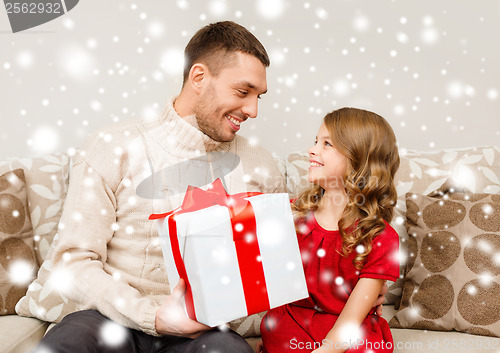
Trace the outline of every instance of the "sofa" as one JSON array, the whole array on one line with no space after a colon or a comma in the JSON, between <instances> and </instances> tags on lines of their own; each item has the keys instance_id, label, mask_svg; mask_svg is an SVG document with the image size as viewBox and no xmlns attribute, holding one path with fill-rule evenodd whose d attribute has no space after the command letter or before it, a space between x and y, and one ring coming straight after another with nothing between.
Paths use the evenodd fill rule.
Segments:
<instances>
[{"instance_id":1,"label":"sofa","mask_svg":"<svg viewBox=\"0 0 500 353\"><path fill-rule=\"evenodd\" d=\"M430 152L400 150L401 165L396 178L398 200L392 224L400 236L400 277L398 281L389 283L383 317L390 322L394 339L394 352L500 352L500 148L495 146L483 146L472 148L443 150ZM8 158L0 161L0 293L0 353L19 353L30 352L54 322L59 321L69 300L63 297L50 308L40 304L51 292L50 283L37 282L37 275L50 270L51 247L57 239L57 226L68 187L73 151L28 158ZM275 158L286 180L287 190L291 198L297 196L307 185L308 156L304 153L291 153L283 158ZM259 323L263 313L236 320L231 326L254 347L259 340Z\"/></svg>"}]
</instances>

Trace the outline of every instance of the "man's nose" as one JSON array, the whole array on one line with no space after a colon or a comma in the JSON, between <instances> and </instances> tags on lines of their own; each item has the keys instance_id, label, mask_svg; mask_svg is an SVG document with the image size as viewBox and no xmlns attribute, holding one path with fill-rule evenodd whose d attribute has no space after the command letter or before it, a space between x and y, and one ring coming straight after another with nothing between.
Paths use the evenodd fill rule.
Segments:
<instances>
[{"instance_id":1,"label":"man's nose","mask_svg":"<svg viewBox=\"0 0 500 353\"><path fill-rule=\"evenodd\" d=\"M246 117L251 118L256 118L258 113L258 98L256 97L257 98L253 98L246 103L243 109L243 113Z\"/></svg>"}]
</instances>

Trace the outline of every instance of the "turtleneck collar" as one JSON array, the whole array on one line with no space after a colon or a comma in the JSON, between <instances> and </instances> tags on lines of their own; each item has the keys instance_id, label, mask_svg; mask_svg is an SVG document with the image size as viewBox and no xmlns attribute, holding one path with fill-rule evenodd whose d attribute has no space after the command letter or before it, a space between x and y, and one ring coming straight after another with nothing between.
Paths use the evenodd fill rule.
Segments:
<instances>
[{"instance_id":1,"label":"turtleneck collar","mask_svg":"<svg viewBox=\"0 0 500 353\"><path fill-rule=\"evenodd\" d=\"M230 142L220 142L216 141L198 129L196 125L196 119L193 115L186 118L181 118L175 110L173 105L177 97L173 97L168 100L164 111L160 117L160 127L156 129L155 138L158 143L165 149L171 151L172 143L173 139L177 145L183 150L192 150L199 151L203 154L206 152L211 152L215 150L223 150L228 151L230 147Z\"/></svg>"}]
</instances>

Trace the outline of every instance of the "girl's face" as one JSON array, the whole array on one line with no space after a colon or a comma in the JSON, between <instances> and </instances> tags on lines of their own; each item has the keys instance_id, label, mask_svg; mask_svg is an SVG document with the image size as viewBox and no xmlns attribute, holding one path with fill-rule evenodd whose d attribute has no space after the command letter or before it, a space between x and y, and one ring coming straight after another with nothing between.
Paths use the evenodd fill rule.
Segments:
<instances>
[{"instance_id":1,"label":"girl's face","mask_svg":"<svg viewBox=\"0 0 500 353\"><path fill-rule=\"evenodd\" d=\"M330 189L343 188L343 179L346 172L347 164L347 158L337 150L334 146L327 129L323 122L319 129L315 144L308 151L310 158L310 164L308 178L309 181L320 186L326 191Z\"/></svg>"}]
</instances>

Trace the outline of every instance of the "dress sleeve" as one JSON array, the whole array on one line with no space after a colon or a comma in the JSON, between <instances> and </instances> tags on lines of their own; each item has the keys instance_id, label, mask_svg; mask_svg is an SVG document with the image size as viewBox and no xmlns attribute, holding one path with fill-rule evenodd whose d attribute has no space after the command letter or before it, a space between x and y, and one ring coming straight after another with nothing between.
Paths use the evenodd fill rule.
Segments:
<instances>
[{"instance_id":1,"label":"dress sleeve","mask_svg":"<svg viewBox=\"0 0 500 353\"><path fill-rule=\"evenodd\" d=\"M371 252L367 256L364 266L360 272L360 278L370 278L396 281L399 276L399 237L395 230L390 225L386 223L386 227L382 233L381 233L373 239Z\"/></svg>"}]
</instances>

